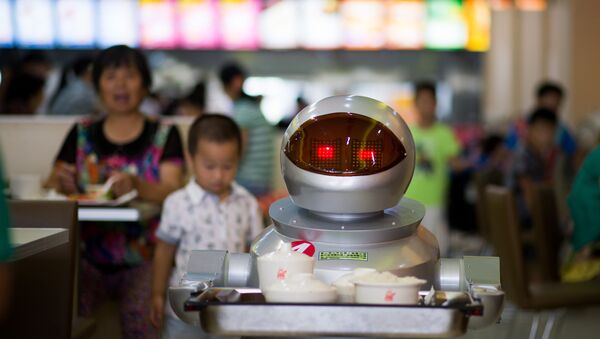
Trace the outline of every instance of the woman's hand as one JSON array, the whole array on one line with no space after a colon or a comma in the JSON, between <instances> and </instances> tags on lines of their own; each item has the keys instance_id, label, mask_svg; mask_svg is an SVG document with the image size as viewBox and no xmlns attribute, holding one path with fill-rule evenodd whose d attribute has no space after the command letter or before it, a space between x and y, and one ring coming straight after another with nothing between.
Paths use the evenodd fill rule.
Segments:
<instances>
[{"instance_id":1,"label":"woman's hand","mask_svg":"<svg viewBox=\"0 0 600 339\"><path fill-rule=\"evenodd\" d=\"M163 324L164 319L164 315L165 299L164 295L156 295L152 297L150 313L150 319L153 326L158 329L161 329Z\"/></svg>"},{"instance_id":2,"label":"woman's hand","mask_svg":"<svg viewBox=\"0 0 600 339\"><path fill-rule=\"evenodd\" d=\"M132 191L136 187L135 183L136 179L133 175L123 172L119 172L110 176L110 178L113 182L112 187L111 185L111 190L117 198Z\"/></svg>"},{"instance_id":3,"label":"woman's hand","mask_svg":"<svg viewBox=\"0 0 600 339\"><path fill-rule=\"evenodd\" d=\"M56 189L61 193L66 194L74 194L78 193L77 180L77 169L75 165L63 162L59 162L55 165L54 174L56 181L57 185Z\"/></svg>"}]
</instances>

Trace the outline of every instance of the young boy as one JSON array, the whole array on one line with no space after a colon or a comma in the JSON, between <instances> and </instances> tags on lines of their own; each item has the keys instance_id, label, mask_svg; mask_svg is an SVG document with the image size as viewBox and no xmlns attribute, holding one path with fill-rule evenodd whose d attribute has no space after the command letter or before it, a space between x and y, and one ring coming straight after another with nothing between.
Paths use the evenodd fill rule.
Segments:
<instances>
[{"instance_id":1,"label":"young boy","mask_svg":"<svg viewBox=\"0 0 600 339\"><path fill-rule=\"evenodd\" d=\"M556 165L556 161L560 151L555 142L555 135L558 122L557 116L555 112L544 108L539 108L532 113L528 119L527 123L528 125L524 144L519 147L514 155L513 164L508 183L516 193L521 221L524 226L530 223L529 209L531 205L530 200L532 187L534 183L553 183L553 176Z\"/></svg>"},{"instance_id":2,"label":"young boy","mask_svg":"<svg viewBox=\"0 0 600 339\"><path fill-rule=\"evenodd\" d=\"M424 204L426 208L426 214L421 223L437 237L441 256L447 255L449 247L449 234L448 225L444 210L450 174L450 169L461 169L462 163L459 158L460 146L451 128L437 120L436 113L437 107L436 88L434 83L428 82L422 82L415 85L415 106L417 114L416 124L410 126L416 149L416 164L412 180L405 195Z\"/></svg>"},{"instance_id":3,"label":"young boy","mask_svg":"<svg viewBox=\"0 0 600 339\"><path fill-rule=\"evenodd\" d=\"M155 327L163 328L163 338L184 338L201 336L201 330L180 321L168 305L165 311L167 283L177 286L185 271L191 250L202 249L219 249L240 252L247 250L249 242L262 231L262 219L256 199L246 190L234 182L241 151L241 131L233 120L221 115L208 114L200 117L190 127L188 139L188 151L186 155L193 171L193 177L186 186L170 195L164 203L161 222L157 234L157 244L154 257L151 320ZM172 271L172 265L174 258L176 266Z\"/></svg>"}]
</instances>

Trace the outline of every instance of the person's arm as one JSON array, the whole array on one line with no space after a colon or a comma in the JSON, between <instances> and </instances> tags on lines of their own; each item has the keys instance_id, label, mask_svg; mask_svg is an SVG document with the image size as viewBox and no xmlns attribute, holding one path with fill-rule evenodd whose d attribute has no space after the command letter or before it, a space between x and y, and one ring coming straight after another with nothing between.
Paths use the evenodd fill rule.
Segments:
<instances>
[{"instance_id":1,"label":"person's arm","mask_svg":"<svg viewBox=\"0 0 600 339\"><path fill-rule=\"evenodd\" d=\"M241 140L242 142L241 147L241 151L242 157L243 157L247 148L249 140L249 133L248 129L244 128L242 129L241 130Z\"/></svg>"},{"instance_id":2,"label":"person's arm","mask_svg":"<svg viewBox=\"0 0 600 339\"><path fill-rule=\"evenodd\" d=\"M182 186L183 180L183 149L180 135L176 127L171 127L168 134L164 147L162 156L159 160L160 164L159 166L160 176L159 182L155 183L151 183L138 176L134 176L123 172L114 174L116 178L112 188L113 193L118 197L129 192L135 188L138 192L138 196L144 200L158 203L162 203L169 194Z\"/></svg>"},{"instance_id":3,"label":"person's arm","mask_svg":"<svg viewBox=\"0 0 600 339\"><path fill-rule=\"evenodd\" d=\"M525 176L521 176L517 178L519 187L523 195L525 202L526 207L528 211L532 211L533 199L533 183L531 179Z\"/></svg>"},{"instance_id":4,"label":"person's arm","mask_svg":"<svg viewBox=\"0 0 600 339\"><path fill-rule=\"evenodd\" d=\"M155 250L153 266L152 293L152 301L150 318L153 325L157 328L161 328L164 320L164 310L166 297L166 293L168 286L169 277L171 273L172 265L174 259L177 246L158 239Z\"/></svg>"},{"instance_id":5,"label":"person's arm","mask_svg":"<svg viewBox=\"0 0 600 339\"><path fill-rule=\"evenodd\" d=\"M122 172L112 175L114 181L111 190L118 197L123 195L134 189L138 190L138 195L141 199L157 203L162 203L169 194L181 187L183 180L183 172L181 163L167 162L160 163L160 181L156 183L151 183L138 176Z\"/></svg>"},{"instance_id":6,"label":"person's arm","mask_svg":"<svg viewBox=\"0 0 600 339\"><path fill-rule=\"evenodd\" d=\"M451 170L456 172L460 172L470 167L470 163L464 159L460 156L461 150L461 146L459 142L451 128L448 128L446 132L448 134L444 137L446 140L443 145L443 151L447 154L448 158L448 164Z\"/></svg>"},{"instance_id":7,"label":"person's arm","mask_svg":"<svg viewBox=\"0 0 600 339\"><path fill-rule=\"evenodd\" d=\"M77 169L75 165L76 159L77 129L77 124L75 124L66 137L57 156L50 175L44 185L45 188L54 189L58 192L65 194L72 194L78 192L77 179Z\"/></svg>"}]
</instances>

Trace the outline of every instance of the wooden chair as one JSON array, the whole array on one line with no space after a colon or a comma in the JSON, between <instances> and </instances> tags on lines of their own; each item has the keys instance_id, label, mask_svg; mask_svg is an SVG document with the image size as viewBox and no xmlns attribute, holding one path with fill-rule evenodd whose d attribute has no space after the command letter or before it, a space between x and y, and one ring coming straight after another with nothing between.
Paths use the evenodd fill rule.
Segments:
<instances>
[{"instance_id":1,"label":"wooden chair","mask_svg":"<svg viewBox=\"0 0 600 339\"><path fill-rule=\"evenodd\" d=\"M493 245L490 233L488 219L489 216L485 206L485 191L487 186L492 185L501 185L503 181L503 175L498 171L486 170L478 172L474 175L474 182L477 195L476 204L475 202L478 229L480 234L489 244Z\"/></svg>"},{"instance_id":2,"label":"wooden chair","mask_svg":"<svg viewBox=\"0 0 600 339\"><path fill-rule=\"evenodd\" d=\"M489 186L486 190L486 207L489 214L489 227L491 236L498 245L496 249L501 261L501 270L502 286L510 300L523 309L538 310L551 310L562 307L569 307L600 304L600 282L571 283L547 282L530 283L528 271L524 259L521 239L515 200L512 194L507 188L496 186ZM535 319L531 329L530 338L535 336L534 327L537 331L538 314ZM557 313L553 311L550 320L545 324L553 324ZM544 334L550 334L552 330L552 325L544 330Z\"/></svg>"},{"instance_id":3,"label":"wooden chair","mask_svg":"<svg viewBox=\"0 0 600 339\"><path fill-rule=\"evenodd\" d=\"M531 212L533 224L533 242L536 258L536 262L539 268L540 279L544 281L560 281L559 272L559 256L561 240L561 232L559 222L559 212L556 199L555 191L551 186L543 184L538 184L533 186L532 195L532 208Z\"/></svg>"},{"instance_id":4,"label":"wooden chair","mask_svg":"<svg viewBox=\"0 0 600 339\"><path fill-rule=\"evenodd\" d=\"M56 314L68 314L67 323L63 325L55 324L55 326L64 326L65 338L89 338L95 330L96 325L94 319L86 319L77 317L78 311L78 285L77 272L79 253L79 230L77 217L78 205L73 201L52 201L14 200L9 202L9 211L11 218L11 226L22 228L64 228L69 230L69 260L64 274L71 278L66 286L49 286L44 282L38 282L41 289L48 288L48 290L57 291L61 294L61 300L68 300L68 303L62 303L55 305L46 305Z\"/></svg>"}]
</instances>

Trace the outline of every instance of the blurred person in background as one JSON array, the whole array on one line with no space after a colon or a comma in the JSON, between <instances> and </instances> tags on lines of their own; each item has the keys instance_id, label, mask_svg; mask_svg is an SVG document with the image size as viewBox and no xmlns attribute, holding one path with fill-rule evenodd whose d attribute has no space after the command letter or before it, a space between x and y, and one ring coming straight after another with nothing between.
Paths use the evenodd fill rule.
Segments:
<instances>
[{"instance_id":1,"label":"blurred person in background","mask_svg":"<svg viewBox=\"0 0 600 339\"><path fill-rule=\"evenodd\" d=\"M244 93L243 89L246 73L240 65L230 62L222 67L219 74L225 92L234 103L233 118L242 129L243 153L236 181L258 197L266 195L271 191L272 174L274 153L273 145L274 139L274 128L267 122L260 109L259 100Z\"/></svg>"},{"instance_id":2,"label":"blurred person in background","mask_svg":"<svg viewBox=\"0 0 600 339\"><path fill-rule=\"evenodd\" d=\"M422 224L436 236L440 247L440 253L443 257L448 253L449 245L449 236L448 223L444 211L448 189L448 185L451 169L461 170L467 168L460 159L460 145L451 128L438 121L436 115L437 103L435 83L430 82L420 82L415 85L415 106L417 114L416 124L410 126L416 148L416 164L412 180L406 193L407 197L417 200L425 205L426 211Z\"/></svg>"},{"instance_id":3,"label":"blurred person in background","mask_svg":"<svg viewBox=\"0 0 600 339\"><path fill-rule=\"evenodd\" d=\"M2 69L2 82L0 90L0 113L9 114L34 114L44 110L44 104L47 93L50 89L48 81L50 77L52 69L52 65L49 59L45 53L41 51L29 51L22 56L14 55L14 61Z\"/></svg>"},{"instance_id":4,"label":"blurred person in background","mask_svg":"<svg viewBox=\"0 0 600 339\"><path fill-rule=\"evenodd\" d=\"M199 117L205 113L205 96L206 90L204 82L200 82L195 85L191 92L183 98L174 100L167 106L162 115L167 116L184 116Z\"/></svg>"},{"instance_id":5,"label":"blurred person in background","mask_svg":"<svg viewBox=\"0 0 600 339\"><path fill-rule=\"evenodd\" d=\"M538 183L554 184L554 171L560 151L560 148L556 145L554 136L555 136L558 123L558 119L555 112L544 108L539 108L529 115L527 128L524 140L518 147L513 157L511 169L508 174L507 183L515 192L521 221L521 224L527 227L532 224L530 215L533 184Z\"/></svg>"},{"instance_id":6,"label":"blurred person in background","mask_svg":"<svg viewBox=\"0 0 600 339\"><path fill-rule=\"evenodd\" d=\"M8 81L4 98L4 102L0 106L0 112L4 114L33 115L39 108L43 101L45 81L44 79L36 75L21 71L17 71L16 73L12 73Z\"/></svg>"},{"instance_id":7,"label":"blurred person in background","mask_svg":"<svg viewBox=\"0 0 600 339\"><path fill-rule=\"evenodd\" d=\"M558 121L555 138L556 145L559 145L563 153L569 156L574 156L577 150L577 143L575 138L566 125L560 120L560 109L564 100L565 95L565 91L561 85L550 81L546 81L539 84L536 90L535 95L536 101L534 110L538 108L546 109L555 113L558 117ZM508 134L506 140L506 145L508 149L512 151L516 150L520 141L524 139L527 127L527 119L519 119L511 129Z\"/></svg>"},{"instance_id":8,"label":"blurred person in background","mask_svg":"<svg viewBox=\"0 0 600 339\"><path fill-rule=\"evenodd\" d=\"M97 114L101 111L99 101L93 87L92 78L92 57L83 55L77 58L68 65L64 67L61 77L59 85L54 96L49 103L48 115L93 115Z\"/></svg>"},{"instance_id":9,"label":"blurred person in background","mask_svg":"<svg viewBox=\"0 0 600 339\"><path fill-rule=\"evenodd\" d=\"M563 280L571 282L591 280L600 276L600 153L600 146L597 146L585 159L576 176L570 193L568 197L568 203L573 223L573 229L571 240L573 255L571 259L566 265L562 273Z\"/></svg>"},{"instance_id":10,"label":"blurred person in background","mask_svg":"<svg viewBox=\"0 0 600 339\"><path fill-rule=\"evenodd\" d=\"M93 83L107 115L97 120L85 120L76 124L68 134L60 150L47 185L66 195L84 193L89 185L112 181L111 192L116 198L136 190L138 198L143 201L159 204L172 192L182 186L183 156L181 139L177 128L148 118L140 111L141 103L151 87L151 74L144 56L140 51L121 45L111 47L100 52L93 63ZM158 336L150 322L148 308L150 303L152 259L159 216L147 220L131 223L108 222L80 224L81 231L82 253L80 263L80 310L83 316L88 316L109 297L117 298L120 305L121 326L124 338L150 338Z\"/></svg>"}]
</instances>

